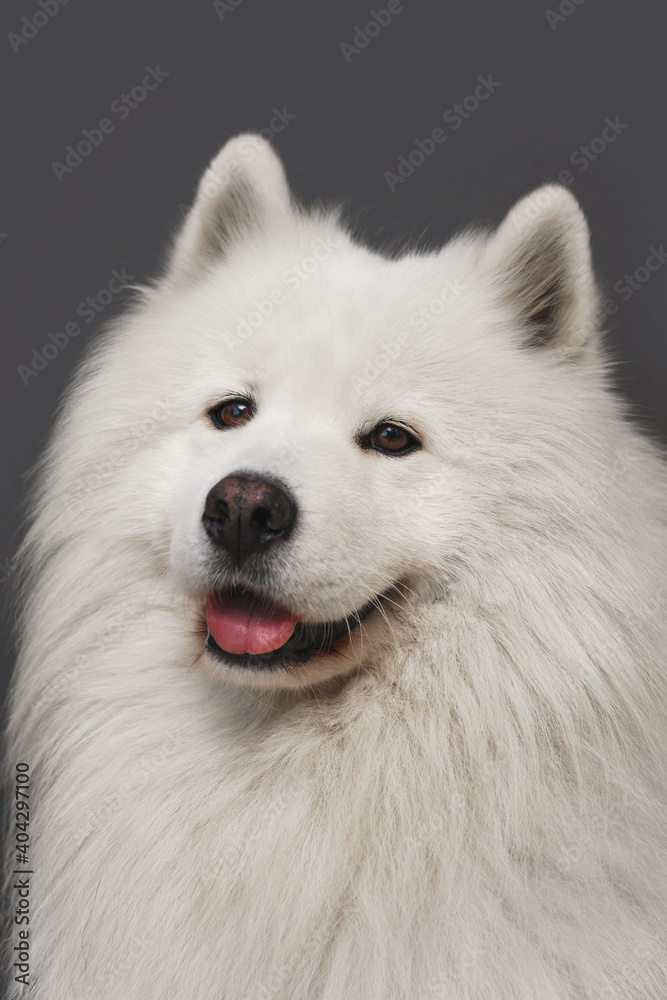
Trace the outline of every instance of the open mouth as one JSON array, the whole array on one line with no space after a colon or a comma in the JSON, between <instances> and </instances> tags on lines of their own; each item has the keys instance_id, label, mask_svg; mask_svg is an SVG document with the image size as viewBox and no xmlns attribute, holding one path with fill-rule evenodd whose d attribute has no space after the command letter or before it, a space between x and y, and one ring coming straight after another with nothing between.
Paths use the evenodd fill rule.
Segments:
<instances>
[{"instance_id":1,"label":"open mouth","mask_svg":"<svg viewBox=\"0 0 667 1000\"><path fill-rule=\"evenodd\" d=\"M205 647L229 666L258 670L283 669L300 666L322 653L336 652L333 647L337 640L350 635L372 611L379 606L379 598L373 599L362 608L342 620L317 623L300 622L290 611L247 590L235 588L209 596L206 607L206 621L208 632Z\"/></svg>"}]
</instances>

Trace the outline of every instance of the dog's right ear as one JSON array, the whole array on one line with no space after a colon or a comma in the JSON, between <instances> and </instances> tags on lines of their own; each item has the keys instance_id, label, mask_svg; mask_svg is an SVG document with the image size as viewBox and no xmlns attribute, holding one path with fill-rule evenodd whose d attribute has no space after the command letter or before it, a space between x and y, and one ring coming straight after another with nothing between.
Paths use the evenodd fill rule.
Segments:
<instances>
[{"instance_id":1,"label":"dog's right ear","mask_svg":"<svg viewBox=\"0 0 667 1000\"><path fill-rule=\"evenodd\" d=\"M491 237L485 252L492 282L497 287L500 297L511 310L524 346L537 350L557 350L559 355L573 360L595 355L598 336L597 312L598 300L593 271L588 227L580 206L567 188L551 184L539 188L521 200L512 208L495 234Z\"/></svg>"},{"instance_id":2,"label":"dog's right ear","mask_svg":"<svg viewBox=\"0 0 667 1000\"><path fill-rule=\"evenodd\" d=\"M242 134L227 142L211 163L201 178L194 203L175 242L168 265L165 282L173 286L189 283L227 256L236 242L287 218L292 210L290 193L281 161L266 140L255 134Z\"/></svg>"}]
</instances>

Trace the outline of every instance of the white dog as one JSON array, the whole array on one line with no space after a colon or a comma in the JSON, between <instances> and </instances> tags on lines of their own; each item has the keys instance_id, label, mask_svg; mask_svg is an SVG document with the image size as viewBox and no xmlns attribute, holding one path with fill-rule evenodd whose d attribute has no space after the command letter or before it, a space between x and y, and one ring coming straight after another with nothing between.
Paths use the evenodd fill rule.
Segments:
<instances>
[{"instance_id":1,"label":"white dog","mask_svg":"<svg viewBox=\"0 0 667 1000\"><path fill-rule=\"evenodd\" d=\"M24 551L21 655L11 700L10 760L31 765L30 923L21 954L28 952L33 1000L665 1000L667 952L666 468L657 448L632 426L608 384L586 222L568 191L547 185L518 204L495 233L466 233L440 251L387 259L353 243L334 216L295 208L278 158L257 136L229 141L207 172L163 275L101 340L74 381L44 462ZM15 965L10 997L25 996Z\"/></svg>"}]
</instances>

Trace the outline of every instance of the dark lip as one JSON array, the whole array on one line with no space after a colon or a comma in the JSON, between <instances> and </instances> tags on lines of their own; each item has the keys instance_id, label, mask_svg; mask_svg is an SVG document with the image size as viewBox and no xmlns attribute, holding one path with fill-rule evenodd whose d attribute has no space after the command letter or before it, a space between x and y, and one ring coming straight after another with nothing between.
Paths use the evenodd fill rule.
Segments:
<instances>
[{"instance_id":1,"label":"dark lip","mask_svg":"<svg viewBox=\"0 0 667 1000\"><path fill-rule=\"evenodd\" d=\"M260 671L281 670L302 666L318 655L325 652L333 652L332 647L337 640L351 634L371 613L379 607L383 595L379 595L367 603L359 610L340 620L314 624L299 622L287 642L275 650L261 654L234 654L221 649L209 631L205 643L206 649L226 665L248 670Z\"/></svg>"}]
</instances>

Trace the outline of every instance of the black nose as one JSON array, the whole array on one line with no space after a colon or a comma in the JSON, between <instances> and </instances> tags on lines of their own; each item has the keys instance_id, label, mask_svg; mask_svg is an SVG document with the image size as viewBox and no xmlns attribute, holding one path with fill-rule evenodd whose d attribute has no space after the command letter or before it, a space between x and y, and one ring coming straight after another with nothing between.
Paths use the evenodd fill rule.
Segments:
<instances>
[{"instance_id":1,"label":"black nose","mask_svg":"<svg viewBox=\"0 0 667 1000\"><path fill-rule=\"evenodd\" d=\"M296 511L296 505L285 487L276 481L241 473L237 473L226 477L217 483L208 494L202 519L207 534L214 543L227 551L237 565L243 563L250 554L263 550L276 540L287 536L294 522Z\"/></svg>"}]
</instances>

